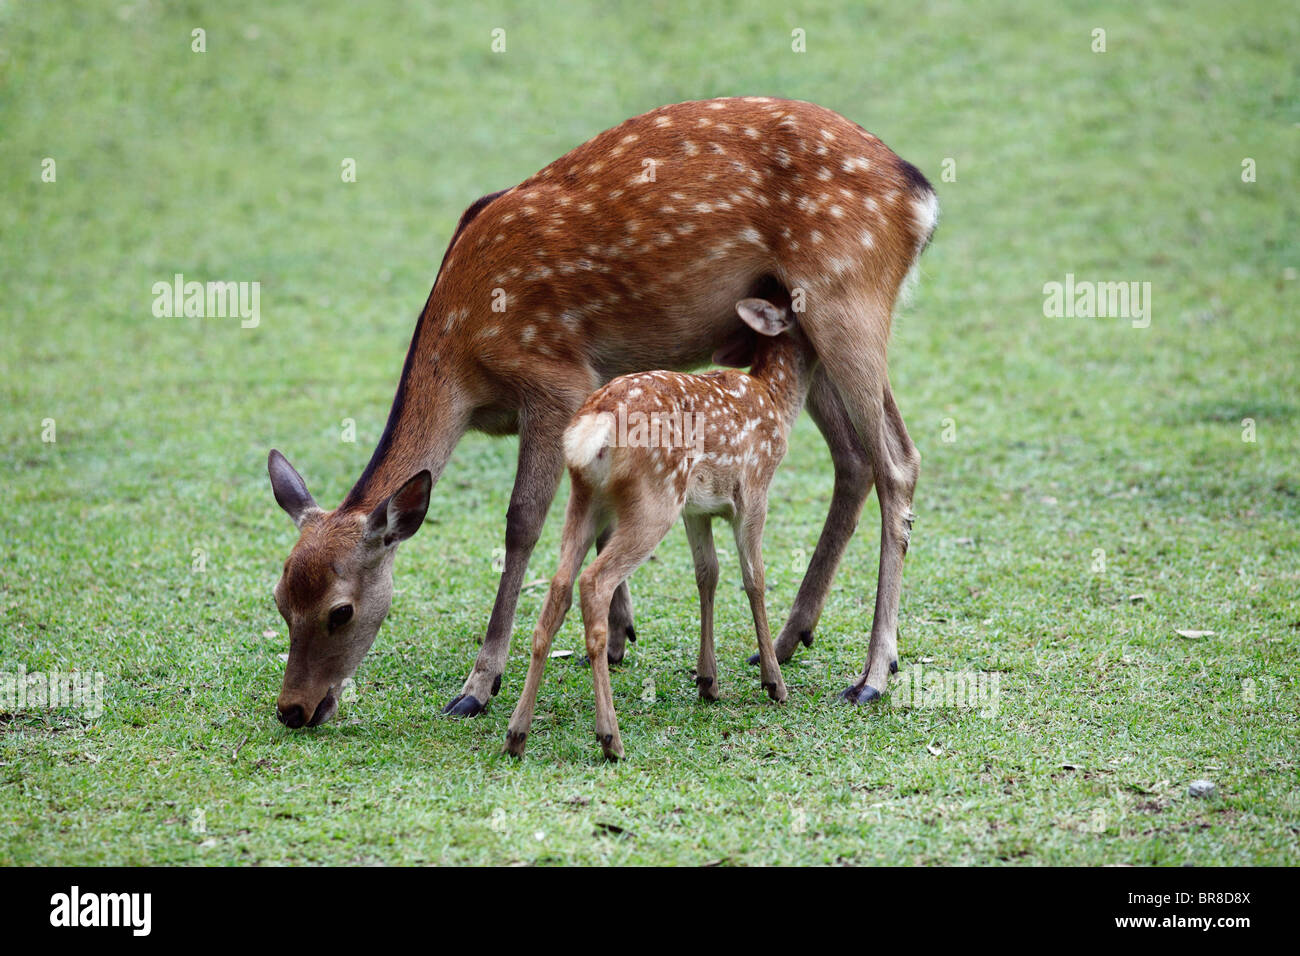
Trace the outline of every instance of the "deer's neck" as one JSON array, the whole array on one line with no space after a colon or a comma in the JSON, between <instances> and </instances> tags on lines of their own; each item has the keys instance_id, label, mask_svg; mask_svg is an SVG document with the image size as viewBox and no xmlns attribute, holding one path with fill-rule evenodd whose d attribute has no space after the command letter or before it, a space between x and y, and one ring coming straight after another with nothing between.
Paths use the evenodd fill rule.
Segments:
<instances>
[{"instance_id":1,"label":"deer's neck","mask_svg":"<svg viewBox=\"0 0 1300 956\"><path fill-rule=\"evenodd\" d=\"M749 374L765 384L782 417L787 434L797 418L805 400L810 381L812 360L806 349L786 335L770 339L761 339Z\"/></svg>"},{"instance_id":2,"label":"deer's neck","mask_svg":"<svg viewBox=\"0 0 1300 956\"><path fill-rule=\"evenodd\" d=\"M384 431L366 468L342 504L342 509L369 510L394 492L419 471L428 469L436 483L468 423L461 379L451 357L454 353L440 332L435 294L431 294L415 330Z\"/></svg>"}]
</instances>

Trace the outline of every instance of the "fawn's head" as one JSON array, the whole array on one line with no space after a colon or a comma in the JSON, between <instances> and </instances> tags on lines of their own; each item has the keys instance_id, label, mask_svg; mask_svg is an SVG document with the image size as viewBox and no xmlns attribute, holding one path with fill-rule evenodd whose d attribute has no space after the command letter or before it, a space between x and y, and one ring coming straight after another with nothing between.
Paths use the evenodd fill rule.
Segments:
<instances>
[{"instance_id":1,"label":"fawn's head","mask_svg":"<svg viewBox=\"0 0 1300 956\"><path fill-rule=\"evenodd\" d=\"M734 308L744 324L744 328L735 333L714 353L714 361L718 364L736 367L751 367L751 374L759 375L769 359L779 357L785 360L797 375L816 357L811 344L798 325L788 296L774 294L769 297L752 297L739 300Z\"/></svg>"},{"instance_id":2,"label":"fawn's head","mask_svg":"<svg viewBox=\"0 0 1300 956\"><path fill-rule=\"evenodd\" d=\"M284 565L283 573L274 590L275 602L289 629L289 657L277 706L278 719L290 728L320 725L335 714L342 683L351 677L373 643L391 602L393 560L398 544L415 533L426 515L432 483L431 473L424 469L369 511L325 511L316 504L300 475L278 451L271 451L267 464L275 499L299 528L300 536Z\"/></svg>"}]
</instances>

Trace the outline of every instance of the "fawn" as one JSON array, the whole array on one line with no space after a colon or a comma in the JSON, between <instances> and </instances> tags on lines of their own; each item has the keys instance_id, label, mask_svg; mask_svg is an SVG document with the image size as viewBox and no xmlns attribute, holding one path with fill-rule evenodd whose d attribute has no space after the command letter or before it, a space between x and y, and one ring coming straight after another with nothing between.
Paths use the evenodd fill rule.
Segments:
<instances>
[{"instance_id":1,"label":"fawn","mask_svg":"<svg viewBox=\"0 0 1300 956\"><path fill-rule=\"evenodd\" d=\"M712 517L721 515L731 522L757 635L761 684L774 701L785 702L787 692L769 632L764 600L765 581L761 547L770 482L787 449L787 435L801 409L816 362L816 354L796 326L792 311L761 298L745 298L735 305L738 315L759 335L749 375L734 368L697 375L660 371L618 377L591 395L575 415L563 438L571 485L558 570L552 579L533 638L530 665L523 693L508 725L506 750L521 757L552 641L571 603L573 581L597 534L610 524L613 532L591 565L578 578L586 642L596 698L596 735L607 758L618 759L624 752L612 698L606 650L610 604L616 589L647 560L681 514L692 552L700 601L700 646L695 680L702 700L719 697L713 634L713 600L719 572L712 536Z\"/></svg>"}]
</instances>

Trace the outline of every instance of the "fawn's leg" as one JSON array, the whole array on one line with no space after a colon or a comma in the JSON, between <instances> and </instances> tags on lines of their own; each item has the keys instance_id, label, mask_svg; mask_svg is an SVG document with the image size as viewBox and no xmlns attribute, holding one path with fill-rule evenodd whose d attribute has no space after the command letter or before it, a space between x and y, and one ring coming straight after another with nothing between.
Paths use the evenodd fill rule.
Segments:
<instances>
[{"instance_id":1,"label":"fawn's leg","mask_svg":"<svg viewBox=\"0 0 1300 956\"><path fill-rule=\"evenodd\" d=\"M611 602L609 626L608 655L610 664L619 664L625 656L627 643L636 641L636 635L633 623L633 609L628 583L624 580L616 590ZM596 547L598 552L604 549L612 532L612 527L606 527L596 539Z\"/></svg>"},{"instance_id":2,"label":"fawn's leg","mask_svg":"<svg viewBox=\"0 0 1300 956\"><path fill-rule=\"evenodd\" d=\"M607 649L607 657L611 665L620 664L625 655L627 642L636 642L636 636L632 621L632 607L628 584L625 580L616 589L611 602L609 617L609 635ZM598 554L604 550L613 531L613 525L608 523L598 535L595 542ZM589 666L590 659L584 654L581 659L582 666Z\"/></svg>"},{"instance_id":3,"label":"fawn's leg","mask_svg":"<svg viewBox=\"0 0 1300 956\"><path fill-rule=\"evenodd\" d=\"M770 636L765 607L765 577L761 546L766 512L766 500L749 505L735 516L733 527L745 588L750 604L757 634L761 682L771 698L778 702L785 702L787 691Z\"/></svg>"},{"instance_id":4,"label":"fawn's leg","mask_svg":"<svg viewBox=\"0 0 1300 956\"><path fill-rule=\"evenodd\" d=\"M648 508L637 503L618 511L614 531L604 551L583 571L578 580L588 656L591 663L596 715L596 734L606 758L618 760L624 752L612 699L607 652L609 609L615 589L638 567L650 557L677 517L675 510Z\"/></svg>"},{"instance_id":5,"label":"fawn's leg","mask_svg":"<svg viewBox=\"0 0 1300 956\"><path fill-rule=\"evenodd\" d=\"M515 756L522 756L533 716L538 691L553 640L571 604L573 582L595 536L596 511L590 491L580 479L575 479L567 509L559 565L550 585L539 620L533 635L529 669L521 696L508 725L505 750Z\"/></svg>"},{"instance_id":6,"label":"fawn's leg","mask_svg":"<svg viewBox=\"0 0 1300 956\"><path fill-rule=\"evenodd\" d=\"M700 646L695 679L701 699L716 700L720 697L714 641L714 599L719 572L712 532L712 520L709 515L684 515L685 529L692 552L700 604Z\"/></svg>"}]
</instances>

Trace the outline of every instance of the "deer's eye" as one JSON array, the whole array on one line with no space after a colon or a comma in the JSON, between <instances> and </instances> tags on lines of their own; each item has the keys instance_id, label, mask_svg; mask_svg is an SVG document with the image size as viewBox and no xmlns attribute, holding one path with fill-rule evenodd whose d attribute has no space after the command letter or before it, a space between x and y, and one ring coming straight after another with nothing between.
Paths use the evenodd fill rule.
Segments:
<instances>
[{"instance_id":1,"label":"deer's eye","mask_svg":"<svg viewBox=\"0 0 1300 956\"><path fill-rule=\"evenodd\" d=\"M350 604L345 604L334 607L330 612L328 621L330 630L334 630L344 625L350 621L353 615L353 606Z\"/></svg>"}]
</instances>

